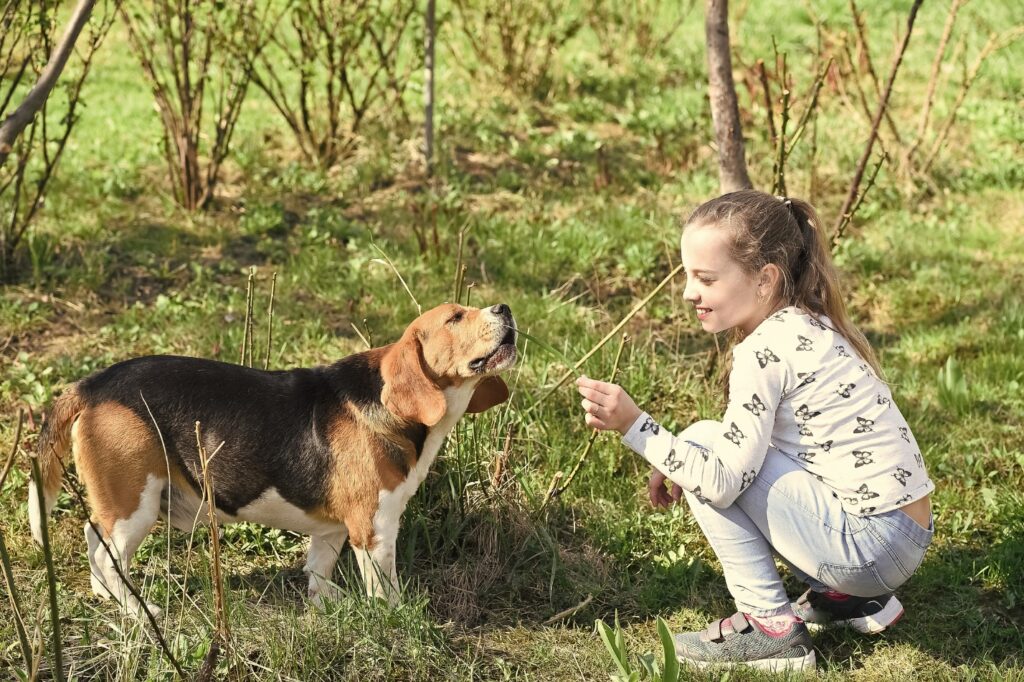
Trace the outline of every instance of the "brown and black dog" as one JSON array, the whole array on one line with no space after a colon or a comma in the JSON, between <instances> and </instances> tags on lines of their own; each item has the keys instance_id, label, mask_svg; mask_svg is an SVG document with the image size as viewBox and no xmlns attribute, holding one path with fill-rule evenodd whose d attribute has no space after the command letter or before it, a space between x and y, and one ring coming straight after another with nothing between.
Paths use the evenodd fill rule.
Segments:
<instances>
[{"instance_id":1,"label":"brown and black dog","mask_svg":"<svg viewBox=\"0 0 1024 682\"><path fill-rule=\"evenodd\" d=\"M325 596L339 552L347 538L354 549L368 594L395 600L398 586L394 555L400 516L434 460L447 434L465 412L481 412L509 399L508 387L498 375L516 362L516 326L509 307L503 304L481 309L445 303L414 319L398 342L349 356L329 366L281 371L264 371L203 359L167 356L142 357L116 364L72 385L56 401L42 431L39 445L46 510L53 508L63 473L57 459L72 453L87 490L93 524L99 529L126 574L130 558L160 516L186 531L209 517L201 496L202 478L194 425L199 420L206 451L214 454L210 463L217 516L221 522L251 521L311 535L307 565L310 597L317 603ZM140 607L118 576L109 553L89 523L85 526L93 591L137 613ZM35 485L30 486L29 510L33 536L42 542Z\"/></svg>"}]
</instances>

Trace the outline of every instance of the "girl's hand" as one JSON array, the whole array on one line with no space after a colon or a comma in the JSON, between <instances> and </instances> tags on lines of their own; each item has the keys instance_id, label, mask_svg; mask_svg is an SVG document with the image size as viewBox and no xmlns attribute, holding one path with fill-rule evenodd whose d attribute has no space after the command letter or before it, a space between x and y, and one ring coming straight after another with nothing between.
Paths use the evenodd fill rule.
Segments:
<instances>
[{"instance_id":1,"label":"girl's hand","mask_svg":"<svg viewBox=\"0 0 1024 682\"><path fill-rule=\"evenodd\" d=\"M588 426L601 430L615 430L624 435L642 413L630 396L618 385L582 377L576 379L578 390L583 397L582 405L586 413L585 420Z\"/></svg>"},{"instance_id":2,"label":"girl's hand","mask_svg":"<svg viewBox=\"0 0 1024 682\"><path fill-rule=\"evenodd\" d=\"M665 508L669 507L675 502L679 502L682 496L682 488L677 484L672 483L671 494L665 486L667 477L657 469L652 468L649 484L649 495L651 503L654 507Z\"/></svg>"}]
</instances>

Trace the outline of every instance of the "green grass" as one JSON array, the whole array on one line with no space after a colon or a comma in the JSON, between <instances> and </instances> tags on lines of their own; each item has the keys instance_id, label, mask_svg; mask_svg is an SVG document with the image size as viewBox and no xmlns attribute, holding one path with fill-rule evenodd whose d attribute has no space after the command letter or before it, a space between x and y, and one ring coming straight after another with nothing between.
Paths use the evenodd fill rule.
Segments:
<instances>
[{"instance_id":1,"label":"green grass","mask_svg":"<svg viewBox=\"0 0 1024 682\"><path fill-rule=\"evenodd\" d=\"M508 302L522 328L542 343L523 342L510 405L464 421L405 513L398 548L406 595L396 611L362 599L352 554L344 552L337 576L345 596L323 613L305 605L304 538L248 524L229 528L223 542L233 643L218 672L241 679L604 679L615 667L592 624L620 617L627 649L635 655L658 651L657 616L676 629L697 629L732 610L718 563L685 508L654 512L646 502L646 464L604 435L564 497L541 512L541 500L555 471L571 469L588 438L576 396L568 387L525 414L548 387L678 263L678 218L719 189L703 80L702 15L696 9L661 53L604 64L586 28L559 55L549 96L541 103L500 91L486 75L473 80L439 47L438 182L432 189L415 174L408 149L415 128L369 135L355 157L328 171L302 166L290 136L264 97L250 92L215 208L193 216L174 207L159 150L159 122L121 28L115 28L86 87L87 104L28 245L22 278L0 291L0 453L9 453L18 406L31 406L36 417L60 387L110 363L144 353L178 353L238 361L248 267L257 267L257 361L261 361L270 274L278 273L272 368L326 363L364 347L360 333L380 345L396 338L417 309L377 249L390 257L423 307L452 298L458 233L464 228L472 303ZM893 167L884 169L836 258L845 273L852 313L878 349L898 403L915 430L935 483L936 540L919 572L899 593L908 615L891 633L875 638L832 633L816 637L821 679L1024 680L1024 419L1024 303L1024 160L1021 156L1024 45L1018 43L989 59L930 178L939 192L913 193ZM719 413L716 340L700 332L675 282L630 323L620 379L637 401L673 429ZM81 679L170 679L173 671L145 631L90 595L80 506L64 493L51 519L67 660ZM211 639L213 611L205 530L190 538L160 524L137 555L132 572L152 601L166 607L164 631L187 671L197 670ZM815 26L804 6L750 2L733 21L740 75L759 58L772 62L771 34L788 53L798 94L810 85ZM815 202L830 225L868 133L865 120L826 88L819 128ZM46 631L43 560L28 535L24 457L0 492L0 521L31 620ZM945 9L924 6L892 102L902 132L913 134ZM739 84L751 174L760 188L771 183L771 150L760 101ZM972 59L990 31L1024 23L1024 11L999 3L966 7L958 24ZM902 24L910 1L865 5L875 66L887 70L894 24ZM0 661L16 670L21 664L9 606L0 602ZM803 196L810 185L808 140L790 159L790 193ZM852 31L846 2L814 5L834 32ZM490 477L510 424L517 425L503 482L491 487ZM959 67L949 69L933 115L940 121L954 99ZM611 372L614 342L583 368L597 378ZM559 623L547 619L591 597L588 604ZM952 357L962 383L939 378Z\"/></svg>"}]
</instances>

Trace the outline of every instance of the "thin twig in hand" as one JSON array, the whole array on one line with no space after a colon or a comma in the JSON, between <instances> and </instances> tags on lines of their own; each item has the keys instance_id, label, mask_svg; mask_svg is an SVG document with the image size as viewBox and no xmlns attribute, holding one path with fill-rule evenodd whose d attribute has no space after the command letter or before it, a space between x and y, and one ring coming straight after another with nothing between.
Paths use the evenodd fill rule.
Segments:
<instances>
[{"instance_id":1,"label":"thin twig in hand","mask_svg":"<svg viewBox=\"0 0 1024 682\"><path fill-rule=\"evenodd\" d=\"M562 495L572 482L589 454L600 431L594 428L585 447L576 464L565 480L564 484L558 484L562 477L562 471L557 472L542 505L542 509L552 498ZM614 361L611 375L609 382L614 382L617 375L622 352L628 336L624 334L621 339Z\"/></svg>"},{"instance_id":2,"label":"thin twig in hand","mask_svg":"<svg viewBox=\"0 0 1024 682\"><path fill-rule=\"evenodd\" d=\"M681 262L642 300L632 308L628 314L603 338L565 373L561 376L554 386L543 395L532 405L523 412L524 416L528 414L552 395L568 381L579 368L614 336L641 310L684 268Z\"/></svg>"}]
</instances>

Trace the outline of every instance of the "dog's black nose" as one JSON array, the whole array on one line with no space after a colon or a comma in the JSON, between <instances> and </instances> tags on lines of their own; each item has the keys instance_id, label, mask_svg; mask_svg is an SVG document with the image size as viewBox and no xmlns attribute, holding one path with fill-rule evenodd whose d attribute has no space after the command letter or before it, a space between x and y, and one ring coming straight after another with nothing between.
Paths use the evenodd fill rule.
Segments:
<instances>
[{"instance_id":1,"label":"dog's black nose","mask_svg":"<svg viewBox=\"0 0 1024 682\"><path fill-rule=\"evenodd\" d=\"M491 311L497 315L506 317L511 316L511 311L508 305L501 303L503 304L498 304L492 307Z\"/></svg>"}]
</instances>

